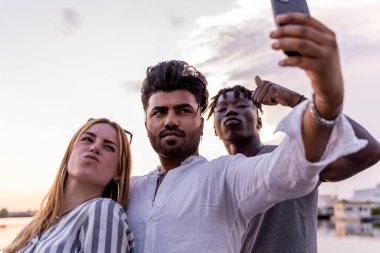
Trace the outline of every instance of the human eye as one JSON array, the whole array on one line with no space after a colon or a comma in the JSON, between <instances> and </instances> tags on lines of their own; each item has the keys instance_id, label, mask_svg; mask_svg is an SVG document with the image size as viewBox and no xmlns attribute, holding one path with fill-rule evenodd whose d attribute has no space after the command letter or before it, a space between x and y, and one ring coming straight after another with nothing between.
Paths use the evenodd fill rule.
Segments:
<instances>
[{"instance_id":1,"label":"human eye","mask_svg":"<svg viewBox=\"0 0 380 253\"><path fill-rule=\"evenodd\" d=\"M193 111L191 109L187 108L181 108L179 111L179 113L186 114L192 113Z\"/></svg>"},{"instance_id":2,"label":"human eye","mask_svg":"<svg viewBox=\"0 0 380 253\"><path fill-rule=\"evenodd\" d=\"M238 104L237 107L240 108L246 108L249 106L245 104Z\"/></svg>"},{"instance_id":3,"label":"human eye","mask_svg":"<svg viewBox=\"0 0 380 253\"><path fill-rule=\"evenodd\" d=\"M105 146L104 144L104 148L108 151L113 152L115 152L115 148L111 145L106 144Z\"/></svg>"},{"instance_id":4,"label":"human eye","mask_svg":"<svg viewBox=\"0 0 380 253\"><path fill-rule=\"evenodd\" d=\"M220 113L218 112L224 112L226 109L226 107L218 107L216 110L216 112Z\"/></svg>"},{"instance_id":5,"label":"human eye","mask_svg":"<svg viewBox=\"0 0 380 253\"><path fill-rule=\"evenodd\" d=\"M93 138L89 136L83 136L80 140L84 142L88 142L92 143L93 142Z\"/></svg>"},{"instance_id":6,"label":"human eye","mask_svg":"<svg viewBox=\"0 0 380 253\"><path fill-rule=\"evenodd\" d=\"M161 110L157 110L153 111L151 115L154 116L160 116L165 115L165 111Z\"/></svg>"}]
</instances>

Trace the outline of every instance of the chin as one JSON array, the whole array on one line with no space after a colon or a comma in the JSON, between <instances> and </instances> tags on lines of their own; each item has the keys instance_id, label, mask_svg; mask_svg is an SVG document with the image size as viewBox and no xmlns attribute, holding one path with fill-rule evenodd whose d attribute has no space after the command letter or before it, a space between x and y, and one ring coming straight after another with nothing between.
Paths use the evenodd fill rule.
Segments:
<instances>
[{"instance_id":1,"label":"chin","mask_svg":"<svg viewBox=\"0 0 380 253\"><path fill-rule=\"evenodd\" d=\"M169 141L168 141L164 143L164 146L171 147L178 146L178 142L176 141L171 141L173 140Z\"/></svg>"}]
</instances>

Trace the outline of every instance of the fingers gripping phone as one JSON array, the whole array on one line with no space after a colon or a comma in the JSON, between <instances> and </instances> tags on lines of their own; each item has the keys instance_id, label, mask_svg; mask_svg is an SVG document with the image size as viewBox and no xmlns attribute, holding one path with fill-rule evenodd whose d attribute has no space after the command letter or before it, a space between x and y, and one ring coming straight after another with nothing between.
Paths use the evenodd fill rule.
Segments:
<instances>
[{"instance_id":1,"label":"fingers gripping phone","mask_svg":"<svg viewBox=\"0 0 380 253\"><path fill-rule=\"evenodd\" d=\"M300 12L309 15L309 11L306 0L271 0L272 7L274 16L281 14L295 12ZM292 56L297 56L301 55L297 52L295 51L284 51L285 54L291 57ZM276 22L277 27L278 26L282 26L281 25Z\"/></svg>"}]
</instances>

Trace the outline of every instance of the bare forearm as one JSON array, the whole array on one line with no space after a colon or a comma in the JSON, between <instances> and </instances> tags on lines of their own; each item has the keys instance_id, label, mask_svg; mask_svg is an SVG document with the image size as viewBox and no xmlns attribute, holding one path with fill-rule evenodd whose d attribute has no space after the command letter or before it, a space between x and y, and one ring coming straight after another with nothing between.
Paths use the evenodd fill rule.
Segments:
<instances>
[{"instance_id":1,"label":"bare forearm","mask_svg":"<svg viewBox=\"0 0 380 253\"><path fill-rule=\"evenodd\" d=\"M274 50L297 51L299 56L287 58L279 62L281 66L296 66L304 69L311 82L312 89L315 95L314 102L315 106L318 110L318 118L307 109L302 120L302 137L304 142L306 159L313 162L319 160L323 153L330 137L332 127L326 127L335 124L334 120L339 114L343 100L344 88L343 79L340 67L339 54L335 33L318 21L308 15L297 13L290 13L276 16L276 20L280 25L277 30L271 33L271 38L278 40L271 45Z\"/></svg>"},{"instance_id":2,"label":"bare forearm","mask_svg":"<svg viewBox=\"0 0 380 253\"><path fill-rule=\"evenodd\" d=\"M309 104L308 108L305 112L303 120L302 131L302 135L304 143L305 149L305 154L307 159L312 162L315 162L319 160L323 154L326 146L329 140L333 125L327 126L322 123L325 123L320 120L331 120L338 119L340 116L341 105L343 98L342 93L338 91L338 95L332 96L335 99L327 98L320 98L317 94Z\"/></svg>"},{"instance_id":3,"label":"bare forearm","mask_svg":"<svg viewBox=\"0 0 380 253\"><path fill-rule=\"evenodd\" d=\"M364 139L368 141L368 145L363 149L353 154L340 158L336 161L327 166L320 174L321 178L327 181L340 181L348 178L370 167L376 163L380 160L380 143L362 126L352 119L346 116L354 130L356 136L360 139Z\"/></svg>"},{"instance_id":4,"label":"bare forearm","mask_svg":"<svg viewBox=\"0 0 380 253\"><path fill-rule=\"evenodd\" d=\"M324 151L327 144L332 131L330 128L322 127L317 125L309 112L305 112L302 128L302 133L303 141L305 149L305 155L308 161L315 162L319 160L323 154Z\"/></svg>"}]
</instances>

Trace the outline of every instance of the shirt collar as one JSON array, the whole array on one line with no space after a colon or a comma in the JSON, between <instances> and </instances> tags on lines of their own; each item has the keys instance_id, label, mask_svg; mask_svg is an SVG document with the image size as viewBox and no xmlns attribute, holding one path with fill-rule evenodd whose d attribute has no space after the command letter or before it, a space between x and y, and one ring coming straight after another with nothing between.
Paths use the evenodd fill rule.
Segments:
<instances>
[{"instance_id":1,"label":"shirt collar","mask_svg":"<svg viewBox=\"0 0 380 253\"><path fill-rule=\"evenodd\" d=\"M187 158L181 163L181 165L173 169L175 170L184 167L182 166L189 167L184 165L189 165L195 163L208 161L207 160L205 157L199 155L195 155ZM161 167L159 164L154 171L157 176L159 176L163 174L161 171Z\"/></svg>"}]
</instances>

